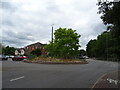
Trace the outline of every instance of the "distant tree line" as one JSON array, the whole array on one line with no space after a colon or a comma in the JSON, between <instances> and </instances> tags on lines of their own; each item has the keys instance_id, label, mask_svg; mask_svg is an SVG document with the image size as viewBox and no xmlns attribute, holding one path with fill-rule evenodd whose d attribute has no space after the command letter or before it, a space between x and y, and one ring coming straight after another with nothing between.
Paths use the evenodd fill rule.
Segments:
<instances>
[{"instance_id":1,"label":"distant tree line","mask_svg":"<svg viewBox=\"0 0 120 90\"><path fill-rule=\"evenodd\" d=\"M6 46L1 46L2 52L1 54L6 55L15 55L15 50L17 50L13 47L8 46L4 47Z\"/></svg>"},{"instance_id":2,"label":"distant tree line","mask_svg":"<svg viewBox=\"0 0 120 90\"><path fill-rule=\"evenodd\" d=\"M104 24L107 25L107 31L103 32L102 34L97 37L97 39L91 40L88 42L86 52L87 50L87 55L90 57L96 57L102 59L117 61L120 60L120 1L118 2L100 2L98 3L99 9L98 7L99 13L100 14L102 14L101 19L102 19Z\"/></svg>"}]
</instances>

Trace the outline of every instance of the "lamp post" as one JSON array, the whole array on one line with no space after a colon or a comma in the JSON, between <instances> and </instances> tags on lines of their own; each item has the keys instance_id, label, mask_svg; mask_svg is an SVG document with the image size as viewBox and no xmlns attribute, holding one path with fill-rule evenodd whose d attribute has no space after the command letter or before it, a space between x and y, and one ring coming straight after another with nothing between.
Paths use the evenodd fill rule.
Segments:
<instances>
[{"instance_id":1,"label":"lamp post","mask_svg":"<svg viewBox=\"0 0 120 90\"><path fill-rule=\"evenodd\" d=\"M53 28L54 24L52 24L52 28L51 39L52 46L51 49L51 57L53 57Z\"/></svg>"},{"instance_id":2,"label":"lamp post","mask_svg":"<svg viewBox=\"0 0 120 90\"><path fill-rule=\"evenodd\" d=\"M52 24L52 37L51 38L53 44L53 28L54 24Z\"/></svg>"}]
</instances>

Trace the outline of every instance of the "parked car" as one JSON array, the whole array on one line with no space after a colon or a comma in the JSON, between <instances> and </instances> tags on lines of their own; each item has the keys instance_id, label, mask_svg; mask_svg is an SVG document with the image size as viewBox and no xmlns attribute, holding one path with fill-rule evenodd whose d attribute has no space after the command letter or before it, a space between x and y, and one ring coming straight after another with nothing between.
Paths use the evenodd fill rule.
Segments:
<instances>
[{"instance_id":1,"label":"parked car","mask_svg":"<svg viewBox=\"0 0 120 90\"><path fill-rule=\"evenodd\" d=\"M23 59L27 59L27 57L26 56L22 56Z\"/></svg>"},{"instance_id":2,"label":"parked car","mask_svg":"<svg viewBox=\"0 0 120 90\"><path fill-rule=\"evenodd\" d=\"M14 61L22 61L28 57L24 56L15 56L11 59Z\"/></svg>"},{"instance_id":3,"label":"parked car","mask_svg":"<svg viewBox=\"0 0 120 90\"><path fill-rule=\"evenodd\" d=\"M83 56L83 58L88 59L90 58L87 56Z\"/></svg>"},{"instance_id":4,"label":"parked car","mask_svg":"<svg viewBox=\"0 0 120 90\"><path fill-rule=\"evenodd\" d=\"M89 59L89 57L87 56L84 58Z\"/></svg>"},{"instance_id":5,"label":"parked car","mask_svg":"<svg viewBox=\"0 0 120 90\"><path fill-rule=\"evenodd\" d=\"M0 60L4 61L2 60L8 60L8 57L4 55L0 55Z\"/></svg>"},{"instance_id":6,"label":"parked car","mask_svg":"<svg viewBox=\"0 0 120 90\"><path fill-rule=\"evenodd\" d=\"M85 59L85 57L83 56L79 56L79 59Z\"/></svg>"},{"instance_id":7,"label":"parked car","mask_svg":"<svg viewBox=\"0 0 120 90\"><path fill-rule=\"evenodd\" d=\"M9 58L13 58L15 57L11 55L10 57L9 55Z\"/></svg>"},{"instance_id":8,"label":"parked car","mask_svg":"<svg viewBox=\"0 0 120 90\"><path fill-rule=\"evenodd\" d=\"M79 59L89 59L89 57L87 56L80 56Z\"/></svg>"}]
</instances>

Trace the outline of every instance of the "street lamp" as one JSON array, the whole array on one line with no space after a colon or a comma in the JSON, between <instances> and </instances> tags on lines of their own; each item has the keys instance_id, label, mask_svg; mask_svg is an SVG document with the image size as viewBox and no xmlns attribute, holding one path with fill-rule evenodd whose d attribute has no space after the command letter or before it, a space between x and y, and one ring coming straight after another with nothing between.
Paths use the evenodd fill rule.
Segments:
<instances>
[{"instance_id":1,"label":"street lamp","mask_svg":"<svg viewBox=\"0 0 120 90\"><path fill-rule=\"evenodd\" d=\"M51 57L53 57L53 28L54 24L52 24L52 28L51 39L52 46L51 49Z\"/></svg>"},{"instance_id":2,"label":"street lamp","mask_svg":"<svg viewBox=\"0 0 120 90\"><path fill-rule=\"evenodd\" d=\"M54 24L52 24L52 34L51 39L53 44L53 28Z\"/></svg>"}]
</instances>

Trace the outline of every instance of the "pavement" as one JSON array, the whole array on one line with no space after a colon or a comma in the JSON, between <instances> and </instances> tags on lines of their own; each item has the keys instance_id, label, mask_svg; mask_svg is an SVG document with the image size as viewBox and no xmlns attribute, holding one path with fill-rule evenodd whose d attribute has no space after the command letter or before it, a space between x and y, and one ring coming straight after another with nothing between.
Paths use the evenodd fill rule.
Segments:
<instances>
[{"instance_id":1,"label":"pavement","mask_svg":"<svg viewBox=\"0 0 120 90\"><path fill-rule=\"evenodd\" d=\"M27 63L16 61L7 60L9 61L3 61L2 66L2 88L89 88L98 87L97 84L100 79L100 77L106 74L111 72L118 71L118 63L116 62L100 61L89 59L86 60L90 63L88 64L52 64L41 64ZM118 79L113 77L117 75L115 72L114 75L110 77L111 76L109 74L106 76L110 76L108 77L105 78L106 82L110 82L111 78L113 80L117 80ZM112 80L112 83L111 84L114 82ZM103 76L102 78L104 78Z\"/></svg>"},{"instance_id":2,"label":"pavement","mask_svg":"<svg viewBox=\"0 0 120 90\"><path fill-rule=\"evenodd\" d=\"M118 75L120 75L120 71L115 71L113 72L107 73L101 76L98 80L94 85L92 88L119 88L120 90L119 84L120 86L120 78L119 80Z\"/></svg>"}]
</instances>

